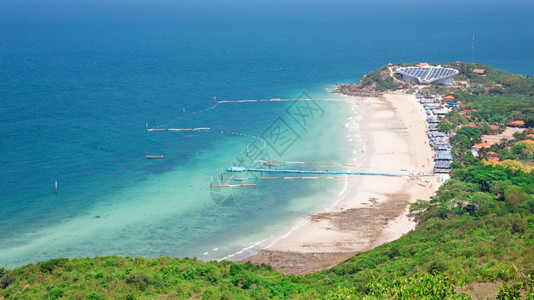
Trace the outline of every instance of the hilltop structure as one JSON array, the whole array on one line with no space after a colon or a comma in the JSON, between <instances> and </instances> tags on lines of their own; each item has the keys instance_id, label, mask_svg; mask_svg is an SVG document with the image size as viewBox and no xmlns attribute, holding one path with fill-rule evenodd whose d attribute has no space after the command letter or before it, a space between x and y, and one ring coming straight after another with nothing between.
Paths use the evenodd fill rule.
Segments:
<instances>
[{"instance_id":1,"label":"hilltop structure","mask_svg":"<svg viewBox=\"0 0 534 300\"><path fill-rule=\"evenodd\" d=\"M419 65L415 67L402 67L396 70L395 72L402 75L404 81L413 81L419 84L429 84L433 82L446 83L450 84L454 83L454 77L459 74L459 71L454 69L448 68L444 68L440 66L431 66L427 64L425 65Z\"/></svg>"}]
</instances>

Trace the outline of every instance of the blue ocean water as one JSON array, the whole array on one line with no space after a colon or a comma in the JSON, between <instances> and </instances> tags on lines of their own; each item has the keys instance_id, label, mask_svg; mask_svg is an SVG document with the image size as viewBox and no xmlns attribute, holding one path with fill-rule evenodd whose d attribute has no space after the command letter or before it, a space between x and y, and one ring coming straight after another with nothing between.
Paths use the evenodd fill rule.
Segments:
<instances>
[{"instance_id":1,"label":"blue ocean water","mask_svg":"<svg viewBox=\"0 0 534 300\"><path fill-rule=\"evenodd\" d=\"M422 1L360 1L295 1L252 4L244 1L121 1L47 2L26 0L0 2L0 234L0 265L10 267L58 256L72 257L101 255L194 256L209 259L219 259L270 236L282 233L299 219L327 204L339 190L341 182L295 183L288 181L264 182L237 195L238 204L225 208L214 203L209 187L210 178L214 178L256 140L248 136L263 136L281 119L294 133L292 147L267 145L264 151L276 159L349 162L353 155L343 125L347 113L341 103L318 103L315 117L304 125L289 115L295 108L291 103L225 104L209 111L193 114L213 105L214 95L218 100L308 97L333 98L325 90L338 82L358 81L362 75L388 62L439 61L473 61L524 74L534 73L534 5L527 1L436 1L429 3ZM168 124L182 115L185 108L186 117L172 123L172 127L211 127L208 132L145 132L146 121L150 127ZM164 154L166 159L148 160L144 156ZM58 194L54 194L54 182L58 180ZM476 45L472 54L473 33Z\"/></svg>"}]
</instances>

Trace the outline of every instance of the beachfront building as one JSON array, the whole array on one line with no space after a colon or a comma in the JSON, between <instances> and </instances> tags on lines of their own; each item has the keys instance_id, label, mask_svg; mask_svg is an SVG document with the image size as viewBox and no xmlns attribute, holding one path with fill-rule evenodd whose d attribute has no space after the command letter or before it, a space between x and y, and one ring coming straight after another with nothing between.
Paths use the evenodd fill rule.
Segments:
<instances>
[{"instance_id":1,"label":"beachfront building","mask_svg":"<svg viewBox=\"0 0 534 300\"><path fill-rule=\"evenodd\" d=\"M433 172L436 174L442 174L447 175L451 170L450 166L453 161L453 156L451 150L452 146L450 142L450 136L448 132L439 130L437 125L441 122L440 120L448 113L448 109L442 104L440 99L436 98L426 98L421 95L417 96L419 103L423 105L427 115L429 144L436 152L433 158L434 164Z\"/></svg>"},{"instance_id":2,"label":"beachfront building","mask_svg":"<svg viewBox=\"0 0 534 300\"><path fill-rule=\"evenodd\" d=\"M441 150L436 152L434 160L435 165L434 166L434 173L450 173L451 169L450 168L450 164L451 164L453 160L453 156L451 152L447 150L443 151Z\"/></svg>"},{"instance_id":3,"label":"beachfront building","mask_svg":"<svg viewBox=\"0 0 534 300\"><path fill-rule=\"evenodd\" d=\"M427 65L422 67L417 66L415 67L402 67L396 70L395 72L402 75L403 81L411 81L415 82L419 84L429 84L434 82L452 84L454 83L454 77L459 74L459 71L454 69L448 68L444 68L440 66L433 66Z\"/></svg>"}]
</instances>

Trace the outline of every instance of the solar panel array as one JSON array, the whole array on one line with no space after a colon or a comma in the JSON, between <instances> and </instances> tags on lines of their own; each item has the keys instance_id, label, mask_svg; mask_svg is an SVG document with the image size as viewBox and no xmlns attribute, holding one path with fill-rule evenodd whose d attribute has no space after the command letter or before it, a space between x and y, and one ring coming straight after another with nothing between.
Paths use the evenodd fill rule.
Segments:
<instances>
[{"instance_id":1,"label":"solar panel array","mask_svg":"<svg viewBox=\"0 0 534 300\"><path fill-rule=\"evenodd\" d=\"M449 78L453 78L455 76L460 73L457 70L448 68L434 67L404 67L396 70L396 72L401 74L410 78L415 78L421 83L429 83Z\"/></svg>"}]
</instances>

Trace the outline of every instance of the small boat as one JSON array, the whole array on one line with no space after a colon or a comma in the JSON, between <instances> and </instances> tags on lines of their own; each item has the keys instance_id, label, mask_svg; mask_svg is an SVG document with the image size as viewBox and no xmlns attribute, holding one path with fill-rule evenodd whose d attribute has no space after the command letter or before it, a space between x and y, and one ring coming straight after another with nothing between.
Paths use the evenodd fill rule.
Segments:
<instances>
[{"instance_id":1,"label":"small boat","mask_svg":"<svg viewBox=\"0 0 534 300\"><path fill-rule=\"evenodd\" d=\"M155 158L163 158L166 156L162 155L146 155L146 158L152 159Z\"/></svg>"}]
</instances>

